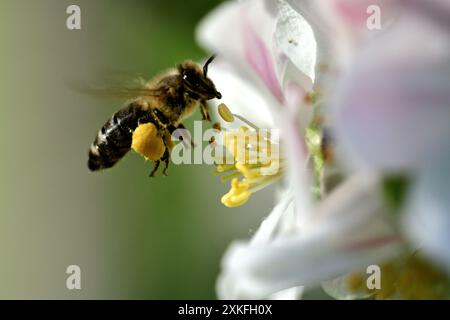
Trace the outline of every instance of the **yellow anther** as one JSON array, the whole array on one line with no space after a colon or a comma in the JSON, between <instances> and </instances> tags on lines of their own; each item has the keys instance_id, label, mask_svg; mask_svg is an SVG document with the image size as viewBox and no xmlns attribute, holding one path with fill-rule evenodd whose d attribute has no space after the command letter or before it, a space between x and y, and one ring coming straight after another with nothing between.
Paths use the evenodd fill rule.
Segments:
<instances>
[{"instance_id":1,"label":"yellow anther","mask_svg":"<svg viewBox=\"0 0 450 320\"><path fill-rule=\"evenodd\" d=\"M449 280L445 273L437 269L427 261L416 255L399 258L381 267L381 288L370 290L366 287L367 276L360 273L351 274L346 281L347 287L351 292L364 291L368 293L374 294L375 299L390 299L394 298L407 299L448 299L449 295L446 288L449 288Z\"/></svg>"},{"instance_id":2,"label":"yellow anther","mask_svg":"<svg viewBox=\"0 0 450 320\"><path fill-rule=\"evenodd\" d=\"M317 98L317 93L312 91L307 93L306 92L304 99L305 102L309 104L314 104L316 102Z\"/></svg>"},{"instance_id":3,"label":"yellow anther","mask_svg":"<svg viewBox=\"0 0 450 320\"><path fill-rule=\"evenodd\" d=\"M240 126L239 128L239 132L242 134L247 134L249 132L249 128L244 126Z\"/></svg>"},{"instance_id":4,"label":"yellow anther","mask_svg":"<svg viewBox=\"0 0 450 320\"><path fill-rule=\"evenodd\" d=\"M222 197L221 201L225 206L230 207L236 207L242 205L247 202L251 194L252 193L248 190L249 184L244 182L238 181L240 179L234 178L231 183L231 188L229 192Z\"/></svg>"},{"instance_id":5,"label":"yellow anther","mask_svg":"<svg viewBox=\"0 0 450 320\"><path fill-rule=\"evenodd\" d=\"M263 131L247 119L237 114L233 114L224 103L218 106L219 115L227 122L232 122L238 119L244 124L240 126L238 130L224 130L222 136L222 144L227 152L226 158L218 158L216 165L216 172L221 173L229 173L221 177L222 181L232 180L230 191L222 197L221 202L228 207L234 207L242 205L247 202L251 194L263 189L276 181L281 175L279 168L281 163L279 159L273 159L279 156L277 148L274 152L269 132ZM227 165L222 165L226 159Z\"/></svg>"},{"instance_id":6,"label":"yellow anther","mask_svg":"<svg viewBox=\"0 0 450 320\"><path fill-rule=\"evenodd\" d=\"M364 276L360 273L356 272L351 274L350 274L346 280L348 289L352 292L354 292L363 289L366 282L366 280Z\"/></svg>"},{"instance_id":7,"label":"yellow anther","mask_svg":"<svg viewBox=\"0 0 450 320\"><path fill-rule=\"evenodd\" d=\"M234 115L232 113L227 106L223 103L221 103L220 105L219 103L218 110L219 114L225 122L233 122L235 119Z\"/></svg>"},{"instance_id":8,"label":"yellow anther","mask_svg":"<svg viewBox=\"0 0 450 320\"><path fill-rule=\"evenodd\" d=\"M159 135L156 126L152 123L146 123L137 127L133 134L132 141L132 149L143 156L148 160L159 160L164 154L166 148L165 147L163 140Z\"/></svg>"}]
</instances>

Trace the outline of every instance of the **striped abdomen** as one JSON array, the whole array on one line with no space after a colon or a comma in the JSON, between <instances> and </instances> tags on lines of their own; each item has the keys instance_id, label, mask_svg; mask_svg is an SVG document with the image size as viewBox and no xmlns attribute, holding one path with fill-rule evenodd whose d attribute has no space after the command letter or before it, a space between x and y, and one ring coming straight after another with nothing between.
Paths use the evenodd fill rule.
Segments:
<instances>
[{"instance_id":1,"label":"striped abdomen","mask_svg":"<svg viewBox=\"0 0 450 320\"><path fill-rule=\"evenodd\" d=\"M89 155L88 166L91 171L95 171L112 167L114 165L130 150L132 141L132 135L137 126L139 121L144 122L148 115L148 111L143 110L141 104L134 102L114 114L105 124L98 133L96 138L90 148Z\"/></svg>"}]
</instances>

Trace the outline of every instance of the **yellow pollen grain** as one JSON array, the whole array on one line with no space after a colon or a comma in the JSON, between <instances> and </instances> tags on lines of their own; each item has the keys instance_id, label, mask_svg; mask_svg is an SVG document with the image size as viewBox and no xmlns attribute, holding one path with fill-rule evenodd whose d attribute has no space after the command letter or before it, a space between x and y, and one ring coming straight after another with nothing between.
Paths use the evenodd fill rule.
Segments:
<instances>
[{"instance_id":1,"label":"yellow pollen grain","mask_svg":"<svg viewBox=\"0 0 450 320\"><path fill-rule=\"evenodd\" d=\"M150 123L139 125L133 133L132 142L132 149L143 156L148 160L159 160L163 156L166 149L162 138L159 136L158 131L154 124Z\"/></svg>"}]
</instances>

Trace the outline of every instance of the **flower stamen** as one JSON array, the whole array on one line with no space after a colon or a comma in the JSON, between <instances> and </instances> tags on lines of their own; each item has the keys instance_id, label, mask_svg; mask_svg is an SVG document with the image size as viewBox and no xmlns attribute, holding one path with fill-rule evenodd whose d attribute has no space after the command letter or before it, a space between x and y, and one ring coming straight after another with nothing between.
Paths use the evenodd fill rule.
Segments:
<instances>
[{"instance_id":1,"label":"flower stamen","mask_svg":"<svg viewBox=\"0 0 450 320\"><path fill-rule=\"evenodd\" d=\"M221 177L222 181L226 181L231 179L231 188L229 192L222 197L222 203L228 207L236 207L245 204L252 194L272 184L281 178L283 172L282 167L284 162L280 159L279 150L279 144L274 141L271 136L269 131L260 129L252 122L240 115L235 114L230 111L226 105L222 103L218 107L220 115L225 122L233 122L238 118L244 125L240 126L238 130L223 130L223 144L232 158L232 164L228 163L224 164L216 164L216 173L227 173L227 175Z\"/></svg>"}]
</instances>

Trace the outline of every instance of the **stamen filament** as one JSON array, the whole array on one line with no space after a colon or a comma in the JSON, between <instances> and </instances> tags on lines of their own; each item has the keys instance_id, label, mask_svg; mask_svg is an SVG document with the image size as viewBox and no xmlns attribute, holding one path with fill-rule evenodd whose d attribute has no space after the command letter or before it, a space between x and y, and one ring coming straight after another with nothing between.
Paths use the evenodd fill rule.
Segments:
<instances>
[{"instance_id":1,"label":"stamen filament","mask_svg":"<svg viewBox=\"0 0 450 320\"><path fill-rule=\"evenodd\" d=\"M256 130L259 130L259 127L258 127L254 124L248 120L241 116L236 114L233 114L233 116L237 118L251 127Z\"/></svg>"},{"instance_id":2,"label":"stamen filament","mask_svg":"<svg viewBox=\"0 0 450 320\"><path fill-rule=\"evenodd\" d=\"M274 176L274 177L266 179L264 183L258 184L253 188L249 190L251 194L259 191L267 187L275 182L281 178L281 176Z\"/></svg>"},{"instance_id":3,"label":"stamen filament","mask_svg":"<svg viewBox=\"0 0 450 320\"><path fill-rule=\"evenodd\" d=\"M221 181L224 182L225 182L233 178L236 178L241 176L241 173L239 171L235 171L234 173L224 176L221 177Z\"/></svg>"},{"instance_id":4,"label":"stamen filament","mask_svg":"<svg viewBox=\"0 0 450 320\"><path fill-rule=\"evenodd\" d=\"M228 165L217 165L216 168L216 172L219 173L224 173L235 169L235 165L234 164L230 164Z\"/></svg>"}]
</instances>

